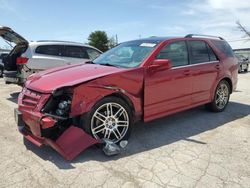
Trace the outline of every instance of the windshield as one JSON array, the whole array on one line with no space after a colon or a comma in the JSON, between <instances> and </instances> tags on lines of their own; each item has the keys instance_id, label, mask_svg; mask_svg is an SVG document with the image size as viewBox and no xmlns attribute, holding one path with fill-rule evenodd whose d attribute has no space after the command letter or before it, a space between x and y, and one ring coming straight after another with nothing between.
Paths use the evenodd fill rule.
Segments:
<instances>
[{"instance_id":1,"label":"windshield","mask_svg":"<svg viewBox=\"0 0 250 188\"><path fill-rule=\"evenodd\" d=\"M95 64L99 64L113 66L128 68L136 67L140 65L143 61L155 47L158 44L153 42L135 41L131 41L133 42L126 42L121 44L106 52L96 59L94 61Z\"/></svg>"},{"instance_id":2,"label":"windshield","mask_svg":"<svg viewBox=\"0 0 250 188\"><path fill-rule=\"evenodd\" d=\"M245 57L244 56L239 54L235 54L235 55L239 60L243 60L247 58Z\"/></svg>"}]
</instances>

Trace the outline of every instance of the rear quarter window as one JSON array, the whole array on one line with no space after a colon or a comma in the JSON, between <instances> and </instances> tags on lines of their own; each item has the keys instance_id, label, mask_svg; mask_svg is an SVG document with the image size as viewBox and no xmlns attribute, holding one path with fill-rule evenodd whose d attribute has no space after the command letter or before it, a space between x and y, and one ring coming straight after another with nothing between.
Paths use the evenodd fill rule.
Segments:
<instances>
[{"instance_id":1,"label":"rear quarter window","mask_svg":"<svg viewBox=\"0 0 250 188\"><path fill-rule=\"evenodd\" d=\"M218 48L225 56L230 57L235 57L234 53L231 47L227 42L223 40L219 41L217 40L215 40L211 42L216 46L214 47Z\"/></svg>"}]
</instances>

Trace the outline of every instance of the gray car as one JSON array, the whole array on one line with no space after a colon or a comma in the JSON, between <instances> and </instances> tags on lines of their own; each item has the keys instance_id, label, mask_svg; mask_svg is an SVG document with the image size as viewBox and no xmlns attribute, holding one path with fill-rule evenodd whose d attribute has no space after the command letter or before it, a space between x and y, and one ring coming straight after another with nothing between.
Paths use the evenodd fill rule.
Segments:
<instances>
[{"instance_id":1,"label":"gray car","mask_svg":"<svg viewBox=\"0 0 250 188\"><path fill-rule=\"evenodd\" d=\"M242 55L238 54L236 54L236 56L238 60L238 71L239 73L243 71L246 72L248 71L249 63L249 59Z\"/></svg>"},{"instance_id":2,"label":"gray car","mask_svg":"<svg viewBox=\"0 0 250 188\"><path fill-rule=\"evenodd\" d=\"M17 33L10 28L2 26L0 26L0 37L9 42L16 44L7 57L4 63L4 79L6 84L14 83L13 84L23 85L28 77L29 76L34 73L44 70L61 66L85 63L89 61L93 61L97 57L103 53L101 51L91 46L84 44L75 42L65 41L46 40L29 42Z\"/></svg>"}]
</instances>

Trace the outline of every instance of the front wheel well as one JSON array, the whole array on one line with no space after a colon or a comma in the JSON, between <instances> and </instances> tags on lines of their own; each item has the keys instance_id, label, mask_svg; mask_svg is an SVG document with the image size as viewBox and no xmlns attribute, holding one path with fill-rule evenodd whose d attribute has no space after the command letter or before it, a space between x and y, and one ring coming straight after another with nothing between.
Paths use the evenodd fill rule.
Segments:
<instances>
[{"instance_id":1,"label":"front wheel well","mask_svg":"<svg viewBox=\"0 0 250 188\"><path fill-rule=\"evenodd\" d=\"M125 95L121 93L117 92L115 93L113 93L109 95L105 96L105 98L108 97L114 97L122 99L123 101L127 103L130 108L132 112L133 117L134 116L135 110L134 106L132 102L129 98L130 97L128 97Z\"/></svg>"}]
</instances>

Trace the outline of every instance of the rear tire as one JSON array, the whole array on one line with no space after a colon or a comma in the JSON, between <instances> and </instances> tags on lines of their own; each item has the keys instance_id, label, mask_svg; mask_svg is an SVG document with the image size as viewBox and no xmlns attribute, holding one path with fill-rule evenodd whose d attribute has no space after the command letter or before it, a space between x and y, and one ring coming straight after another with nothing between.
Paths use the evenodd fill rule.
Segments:
<instances>
[{"instance_id":1,"label":"rear tire","mask_svg":"<svg viewBox=\"0 0 250 188\"><path fill-rule=\"evenodd\" d=\"M206 104L207 109L208 109L213 112L223 112L226 107L228 103L230 96L230 87L227 81L226 80L221 80L217 86L214 96L214 98L212 102L208 104Z\"/></svg>"},{"instance_id":2,"label":"rear tire","mask_svg":"<svg viewBox=\"0 0 250 188\"><path fill-rule=\"evenodd\" d=\"M101 100L95 104L91 111L82 117L81 125L85 131L92 135L95 139L101 140L106 139L114 143L118 143L123 140L127 140L130 136L132 124L132 112L128 104L121 99L116 97L108 97Z\"/></svg>"},{"instance_id":3,"label":"rear tire","mask_svg":"<svg viewBox=\"0 0 250 188\"><path fill-rule=\"evenodd\" d=\"M3 68L0 67L0 78L3 77Z\"/></svg>"},{"instance_id":4,"label":"rear tire","mask_svg":"<svg viewBox=\"0 0 250 188\"><path fill-rule=\"evenodd\" d=\"M249 66L248 64L246 69L244 69L244 72L248 72L248 66Z\"/></svg>"},{"instance_id":5,"label":"rear tire","mask_svg":"<svg viewBox=\"0 0 250 188\"><path fill-rule=\"evenodd\" d=\"M239 66L238 71L238 73L241 73L242 72L242 68L243 67Z\"/></svg>"}]
</instances>

